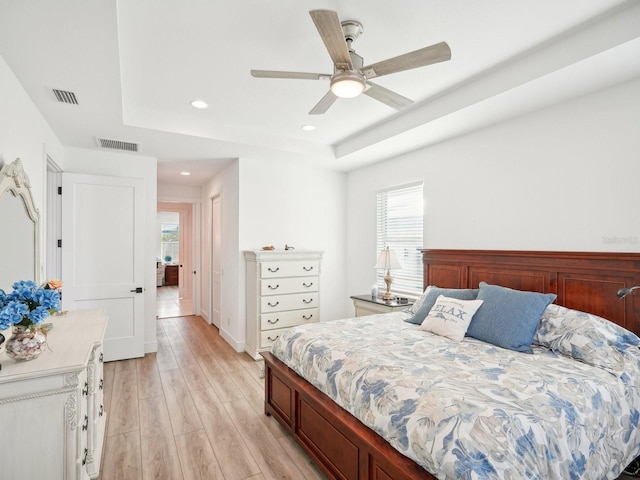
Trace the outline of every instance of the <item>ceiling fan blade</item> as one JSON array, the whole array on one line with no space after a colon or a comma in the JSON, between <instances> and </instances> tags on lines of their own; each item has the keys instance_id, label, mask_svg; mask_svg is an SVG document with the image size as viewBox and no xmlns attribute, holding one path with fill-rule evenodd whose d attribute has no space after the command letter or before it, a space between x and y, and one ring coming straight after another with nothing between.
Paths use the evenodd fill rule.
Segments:
<instances>
[{"instance_id":1,"label":"ceiling fan blade","mask_svg":"<svg viewBox=\"0 0 640 480\"><path fill-rule=\"evenodd\" d=\"M251 76L258 78L269 78L292 79L321 80L330 80L331 76L330 74L309 73L299 72L278 71L266 70L251 70Z\"/></svg>"},{"instance_id":2,"label":"ceiling fan blade","mask_svg":"<svg viewBox=\"0 0 640 480\"><path fill-rule=\"evenodd\" d=\"M446 42L440 42L440 43L426 47L364 67L362 71L367 78L373 78L394 73L424 66L436 63L450 60L451 56L451 50Z\"/></svg>"},{"instance_id":3,"label":"ceiling fan blade","mask_svg":"<svg viewBox=\"0 0 640 480\"><path fill-rule=\"evenodd\" d=\"M309 113L311 115L315 115L324 114L331 107L338 97L329 90L323 97L312 109Z\"/></svg>"},{"instance_id":4,"label":"ceiling fan blade","mask_svg":"<svg viewBox=\"0 0 640 480\"><path fill-rule=\"evenodd\" d=\"M351 59L340 21L336 12L329 10L313 10L309 12L336 68L343 70L353 70Z\"/></svg>"},{"instance_id":5,"label":"ceiling fan blade","mask_svg":"<svg viewBox=\"0 0 640 480\"><path fill-rule=\"evenodd\" d=\"M397 110L401 110L413 104L413 100L407 98L381 86L367 81L369 87L363 93L387 105L388 106Z\"/></svg>"}]
</instances>

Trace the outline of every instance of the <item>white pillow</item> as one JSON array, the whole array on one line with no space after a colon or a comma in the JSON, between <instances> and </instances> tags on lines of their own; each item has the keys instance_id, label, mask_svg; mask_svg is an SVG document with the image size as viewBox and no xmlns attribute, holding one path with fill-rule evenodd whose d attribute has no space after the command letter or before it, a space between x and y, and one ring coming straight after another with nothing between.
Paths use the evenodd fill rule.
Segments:
<instances>
[{"instance_id":1,"label":"white pillow","mask_svg":"<svg viewBox=\"0 0 640 480\"><path fill-rule=\"evenodd\" d=\"M463 339L475 312L479 309L484 300L460 300L439 295L434 305L419 328L421 330L444 336L454 341L458 342Z\"/></svg>"}]
</instances>

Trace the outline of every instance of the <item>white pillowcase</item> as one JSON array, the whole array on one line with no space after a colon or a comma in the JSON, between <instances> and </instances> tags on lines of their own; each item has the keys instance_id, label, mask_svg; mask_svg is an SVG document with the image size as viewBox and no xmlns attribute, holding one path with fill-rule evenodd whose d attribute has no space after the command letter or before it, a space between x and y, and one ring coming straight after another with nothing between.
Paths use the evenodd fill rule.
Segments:
<instances>
[{"instance_id":1,"label":"white pillowcase","mask_svg":"<svg viewBox=\"0 0 640 480\"><path fill-rule=\"evenodd\" d=\"M484 300L461 300L439 295L434 305L419 328L421 330L426 331L449 338L454 341L458 342L463 339L475 312L479 309Z\"/></svg>"}]
</instances>

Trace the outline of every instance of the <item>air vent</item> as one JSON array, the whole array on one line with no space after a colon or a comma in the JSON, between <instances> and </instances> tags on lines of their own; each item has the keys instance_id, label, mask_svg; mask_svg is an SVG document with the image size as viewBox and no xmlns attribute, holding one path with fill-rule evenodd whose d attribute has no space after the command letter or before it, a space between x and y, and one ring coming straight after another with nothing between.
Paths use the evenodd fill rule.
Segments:
<instances>
[{"instance_id":1,"label":"air vent","mask_svg":"<svg viewBox=\"0 0 640 480\"><path fill-rule=\"evenodd\" d=\"M140 148L140 144L138 143L130 142L119 140L108 139L97 137L96 138L97 143L100 148L105 148L110 149L127 151L132 152L138 152Z\"/></svg>"},{"instance_id":2,"label":"air vent","mask_svg":"<svg viewBox=\"0 0 640 480\"><path fill-rule=\"evenodd\" d=\"M73 92L66 91L55 89L52 90L58 102L62 103L78 105L78 102L76 96Z\"/></svg>"}]
</instances>

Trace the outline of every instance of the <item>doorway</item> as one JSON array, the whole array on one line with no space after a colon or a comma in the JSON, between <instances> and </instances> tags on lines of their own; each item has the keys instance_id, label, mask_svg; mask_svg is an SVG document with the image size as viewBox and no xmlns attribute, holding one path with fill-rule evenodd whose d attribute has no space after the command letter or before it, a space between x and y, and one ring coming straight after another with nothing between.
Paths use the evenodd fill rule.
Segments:
<instances>
[{"instance_id":1,"label":"doorway","mask_svg":"<svg viewBox=\"0 0 640 480\"><path fill-rule=\"evenodd\" d=\"M221 255L222 249L222 199L220 193L211 199L211 256L210 279L211 283L210 306L211 318L210 323L221 329L221 302L222 298L221 291L222 269Z\"/></svg>"},{"instance_id":2,"label":"doorway","mask_svg":"<svg viewBox=\"0 0 640 480\"><path fill-rule=\"evenodd\" d=\"M157 213L158 250L156 262L157 275L156 282L157 289L156 308L156 318L164 318L193 315L193 246L193 209L191 203L180 203L158 202Z\"/></svg>"}]
</instances>

